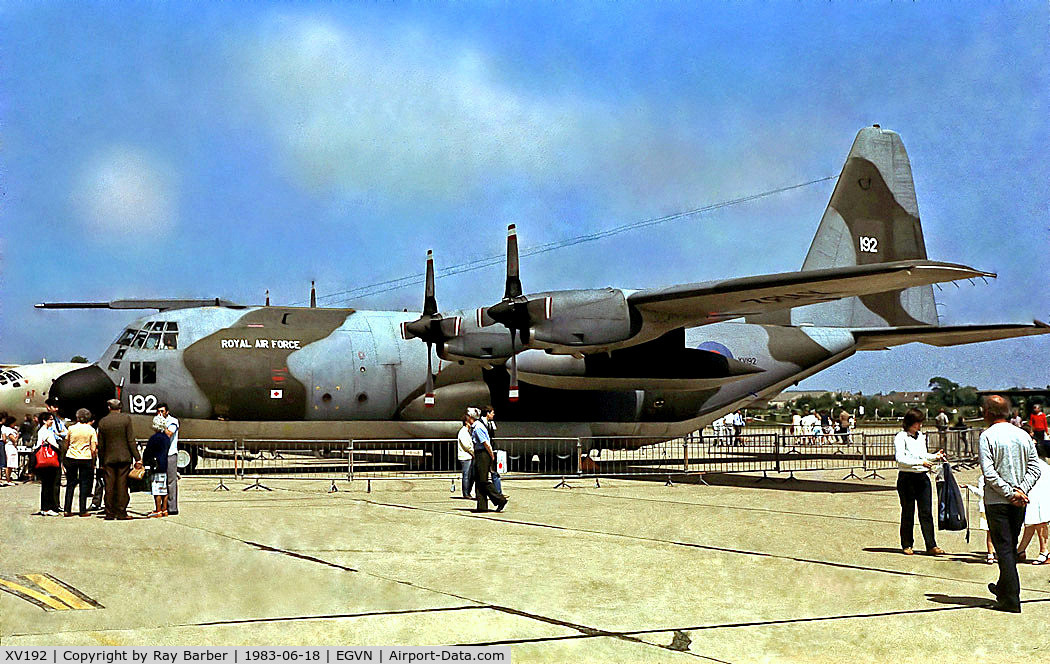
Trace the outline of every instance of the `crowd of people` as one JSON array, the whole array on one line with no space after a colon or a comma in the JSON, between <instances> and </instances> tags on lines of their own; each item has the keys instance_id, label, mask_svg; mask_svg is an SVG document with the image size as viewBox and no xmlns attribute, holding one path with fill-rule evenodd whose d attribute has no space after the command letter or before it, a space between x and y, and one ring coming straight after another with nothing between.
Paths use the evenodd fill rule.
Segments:
<instances>
[{"instance_id":1,"label":"crowd of people","mask_svg":"<svg viewBox=\"0 0 1050 664\"><path fill-rule=\"evenodd\" d=\"M789 430L790 434L800 443L817 444L846 444L852 442L851 433L855 426L855 417L843 409L835 418L830 410L811 411L807 408L801 414L798 410L792 411L792 420Z\"/></svg>"},{"instance_id":2,"label":"crowd of people","mask_svg":"<svg viewBox=\"0 0 1050 664\"><path fill-rule=\"evenodd\" d=\"M98 512L105 520L129 520L133 518L127 510L130 501L129 477L142 478L150 467L149 486L155 500L155 509L146 516L160 517L178 514L177 491L177 451L179 421L168 412L167 404L160 404L152 424L154 432L144 451L140 451L134 435L131 417L121 412L121 402L115 398L107 402L108 413L99 419L89 409L81 408L75 414L75 422L68 422L60 415L57 402L49 398L45 411L29 416L16 428L17 419L0 412L3 455L0 459L2 478L0 485L7 486L19 481L40 483L40 508L34 515L47 516L86 517ZM65 480L64 501L59 494L63 476ZM74 494L78 494L77 511L73 509Z\"/></svg>"},{"instance_id":3,"label":"crowd of people","mask_svg":"<svg viewBox=\"0 0 1050 664\"><path fill-rule=\"evenodd\" d=\"M501 512L507 505L508 497L503 494L499 469L501 465L506 466L506 456L504 451L498 450L494 442L494 434L496 430L495 412L492 406L488 405L482 408L468 407L462 419L463 425L457 436L457 456L462 468L461 486L463 499L476 499L476 512L488 512L490 499L495 506L497 512ZM471 495L472 488L477 497Z\"/></svg>"},{"instance_id":4,"label":"crowd of people","mask_svg":"<svg viewBox=\"0 0 1050 664\"><path fill-rule=\"evenodd\" d=\"M981 470L977 486L966 487L981 497L981 528L987 530L987 562L999 566L999 579L987 586L996 599L993 609L1011 613L1021 613L1017 563L1027 561L1026 551L1034 537L1038 539L1039 554L1030 564L1045 565L1050 559L1047 540L1050 517L1050 451L1046 445L1036 445L1035 429L1030 421L1020 427L1016 412L1011 416L1009 401L1000 396L984 397L982 407L986 427L978 440L978 458ZM903 554L914 555L914 518L917 510L922 535L927 554L936 556L946 554L936 543L932 509L932 492L930 475L946 458L943 450L929 451L925 434L921 430L926 414L914 408L905 413L902 429L894 439L895 457L898 465L897 490L901 507L900 542ZM943 410L937 417L938 430L942 422ZM1037 405L1033 415L1041 410Z\"/></svg>"}]
</instances>

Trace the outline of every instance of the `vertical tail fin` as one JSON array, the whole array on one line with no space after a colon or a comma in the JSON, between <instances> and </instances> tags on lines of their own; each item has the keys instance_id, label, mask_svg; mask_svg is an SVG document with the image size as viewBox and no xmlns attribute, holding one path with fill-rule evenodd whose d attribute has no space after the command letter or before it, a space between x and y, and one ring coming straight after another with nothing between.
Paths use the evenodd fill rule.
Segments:
<instances>
[{"instance_id":1,"label":"vertical tail fin","mask_svg":"<svg viewBox=\"0 0 1050 664\"><path fill-rule=\"evenodd\" d=\"M859 130L802 267L803 271L817 269L927 258L909 159L898 133L875 126ZM796 308L790 311L790 324L853 328L926 325L937 325L937 317L932 286L927 286L846 299ZM769 319L751 322L786 323L786 315L779 322Z\"/></svg>"}]
</instances>

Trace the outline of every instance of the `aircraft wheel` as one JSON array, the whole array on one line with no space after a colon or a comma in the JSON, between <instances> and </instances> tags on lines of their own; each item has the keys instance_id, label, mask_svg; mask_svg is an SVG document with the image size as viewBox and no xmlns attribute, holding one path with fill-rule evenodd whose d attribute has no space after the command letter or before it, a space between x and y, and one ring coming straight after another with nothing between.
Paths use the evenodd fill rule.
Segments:
<instances>
[{"instance_id":1,"label":"aircraft wheel","mask_svg":"<svg viewBox=\"0 0 1050 664\"><path fill-rule=\"evenodd\" d=\"M182 474L190 474L194 472L198 462L199 454L196 446L190 447L181 447L178 449L177 462L178 471Z\"/></svg>"}]
</instances>

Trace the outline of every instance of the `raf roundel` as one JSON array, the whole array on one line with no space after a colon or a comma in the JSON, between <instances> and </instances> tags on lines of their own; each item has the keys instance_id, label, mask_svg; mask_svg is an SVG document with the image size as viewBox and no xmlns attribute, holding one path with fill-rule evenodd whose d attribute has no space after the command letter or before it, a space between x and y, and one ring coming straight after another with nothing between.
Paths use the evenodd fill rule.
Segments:
<instances>
[{"instance_id":1,"label":"raf roundel","mask_svg":"<svg viewBox=\"0 0 1050 664\"><path fill-rule=\"evenodd\" d=\"M729 359L734 359L732 352L724 345L720 343L712 341L707 341L698 345L696 349L717 353Z\"/></svg>"}]
</instances>

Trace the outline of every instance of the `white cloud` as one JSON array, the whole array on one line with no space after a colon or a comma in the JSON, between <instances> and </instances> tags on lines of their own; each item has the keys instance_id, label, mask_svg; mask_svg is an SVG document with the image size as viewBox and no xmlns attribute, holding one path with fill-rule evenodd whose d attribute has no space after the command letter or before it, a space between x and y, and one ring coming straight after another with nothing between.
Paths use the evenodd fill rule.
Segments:
<instances>
[{"instance_id":1,"label":"white cloud","mask_svg":"<svg viewBox=\"0 0 1050 664\"><path fill-rule=\"evenodd\" d=\"M384 190L444 197L464 188L478 186L489 175L563 172L566 166L559 157L579 132L588 114L576 103L549 102L524 95L495 81L485 57L466 46L438 42L412 29L384 35L358 34L319 19L283 18L273 22L246 44L234 61L249 104L262 118L276 138L297 182L308 189L357 193L378 187Z\"/></svg>"},{"instance_id":2,"label":"white cloud","mask_svg":"<svg viewBox=\"0 0 1050 664\"><path fill-rule=\"evenodd\" d=\"M231 60L230 104L246 111L249 125L259 123L277 146L277 168L303 189L319 195L379 199L416 211L427 205L450 206L482 200L495 191L507 201L501 222L520 221L520 213L540 207L553 218L558 199L545 196L555 191L600 202L603 216L625 221L684 209L799 181L799 150L810 147L811 131L776 132L770 141L754 133L754 112L729 105L695 107L663 98L644 98L628 92L617 98L600 98L582 91L519 85L521 72L503 71L507 61L492 57L478 46L404 27L359 28L316 17L283 16L263 22L247 39L235 44Z\"/></svg>"},{"instance_id":3,"label":"white cloud","mask_svg":"<svg viewBox=\"0 0 1050 664\"><path fill-rule=\"evenodd\" d=\"M83 166L73 190L72 201L90 231L127 233L129 237L152 237L169 231L174 226L176 213L174 178L167 167L141 150L128 146L115 146L98 154Z\"/></svg>"}]
</instances>

